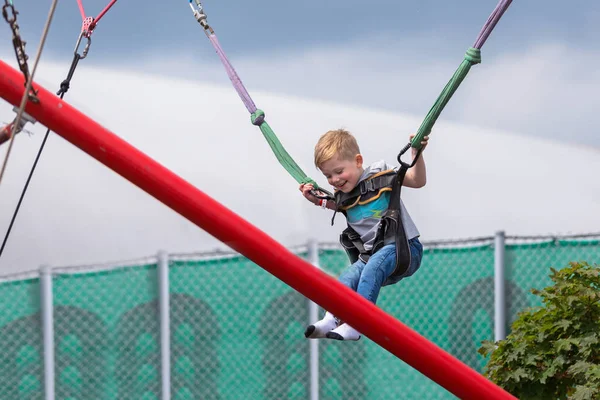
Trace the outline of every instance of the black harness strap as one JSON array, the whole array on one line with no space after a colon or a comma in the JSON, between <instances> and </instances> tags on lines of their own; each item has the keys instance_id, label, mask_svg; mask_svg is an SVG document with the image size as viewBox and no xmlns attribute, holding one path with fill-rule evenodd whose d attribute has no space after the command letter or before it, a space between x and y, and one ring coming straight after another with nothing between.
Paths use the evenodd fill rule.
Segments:
<instances>
[{"instance_id":1,"label":"black harness strap","mask_svg":"<svg viewBox=\"0 0 600 400\"><path fill-rule=\"evenodd\" d=\"M335 193L335 198L336 202L341 208L350 206L354 202L360 197L360 200L365 201L376 195L381 188L390 187L393 185L396 173L392 170L382 172L378 175L361 181L351 192L347 193L339 191Z\"/></svg>"},{"instance_id":2,"label":"black harness strap","mask_svg":"<svg viewBox=\"0 0 600 400\"><path fill-rule=\"evenodd\" d=\"M410 165L400 160L400 156L410 148L410 143L402 150L398 156L400 167L397 172L390 171L366 180L362 181L350 193L336 192L335 197L337 207L332 218L332 226L337 212L341 212L346 216L346 209L361 201L365 201L379 194L382 188L391 187L391 194L388 208L383 214L375 239L373 247L370 251L365 250L364 245L358 233L348 225L346 229L340 234L340 242L352 263L359 259L366 263L370 257L387 243L394 242L396 251L396 264L393 272L386 280L382 286L395 282L398 278L406 273L411 262L411 254L408 240L401 216L401 190L406 173L417 161L421 153L420 149Z\"/></svg>"},{"instance_id":3,"label":"black harness strap","mask_svg":"<svg viewBox=\"0 0 600 400\"><path fill-rule=\"evenodd\" d=\"M380 172L379 175L369 178L360 182L351 192L347 193L340 191L336 191L334 195L334 200L337 207L332 216L331 225L333 226L336 214L340 212L346 215L345 210L360 200L366 201L376 196L381 188L392 187L396 173L393 169L388 171Z\"/></svg>"},{"instance_id":4,"label":"black harness strap","mask_svg":"<svg viewBox=\"0 0 600 400\"><path fill-rule=\"evenodd\" d=\"M396 263L394 271L387 279L391 279L399 277L407 271L411 261L411 255L408 241L401 216L401 189L408 167L403 163L395 177L395 181L393 185L388 209L384 213L379 228L378 234L381 238L379 247L383 247L385 240L393 236L395 241L396 257ZM373 253L379 249L374 246Z\"/></svg>"}]
</instances>

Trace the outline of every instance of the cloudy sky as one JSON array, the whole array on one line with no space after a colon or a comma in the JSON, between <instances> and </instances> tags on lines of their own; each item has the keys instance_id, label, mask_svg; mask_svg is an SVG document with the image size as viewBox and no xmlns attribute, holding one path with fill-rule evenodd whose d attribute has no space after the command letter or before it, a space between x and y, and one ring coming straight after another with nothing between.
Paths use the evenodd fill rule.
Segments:
<instances>
[{"instance_id":1,"label":"cloudy sky","mask_svg":"<svg viewBox=\"0 0 600 400\"><path fill-rule=\"evenodd\" d=\"M493 234L523 202L533 207L542 195L548 203L533 212L536 223L520 227L518 213L507 225L513 233L536 234L596 230L594 220L564 212L554 221L547 216L569 202L567 197L550 195L555 188L531 189L531 179L541 179L559 161L565 163L576 155L576 163L564 164L559 185L575 190L586 188L578 199L581 210L594 210L599 186L585 182L594 174L573 175L571 168L589 169L597 165L600 145L597 89L600 85L600 4L592 0L565 1L514 1L482 50L483 64L474 67L438 122L429 152L430 186L421 207L408 205L427 240ZM255 2L206 2L208 20L249 91L285 145L309 175L320 178L311 164L311 150L321 131L343 125L356 130L361 139L402 137L399 147L422 120L497 3L491 0L371 2L339 1L290 3L267 0ZM302 243L321 216L314 210L293 212L277 207L297 194L296 184L282 171L266 147L232 88L207 38L191 14L187 0L166 5L155 2L137 3L119 0L96 28L88 57L80 63L66 100L172 169L287 245ZM6 263L71 263L145 255L161 246L183 251L215 248L205 235L146 196L57 139L44 155L54 169L41 170L19 217ZM59 2L36 80L55 92L68 69L82 22L76 0ZM3 227L7 223L44 131L39 124L32 128L36 135L16 143L13 166L0 189ZM492 179L479 193L462 187L447 199L453 183L440 174L445 162L454 164L457 172L497 177L504 184L520 190L506 201L496 193ZM50 2L40 4L15 0L21 32L33 61ZM218 177L205 175L216 161L202 153L206 147L220 149L235 163L252 163L272 178L255 181L222 170ZM132 238L149 232L140 223L148 213L163 214L169 222L155 225L188 237L185 245L177 246L181 237L156 230L143 246L134 246ZM262 204L236 202L232 195L234 188L272 190L272 181L281 178L282 186ZM65 155L73 158L119 195L110 197L100 185L73 185L71 179L85 179L72 171ZM51 250L59 245L40 226L60 226L71 241L87 239L55 258ZM110 211L115 225L132 215L139 218L103 234L105 242L94 236ZM0 41L2 59L14 66L8 26L4 24L5 41ZM197 137L197 127L234 134L240 147L232 146L231 136ZM103 1L82 0L88 14L94 16L107 4ZM375 143L367 143L371 158L395 156ZM339 230L328 226L326 217L319 239L336 240ZM483 199L494 199L494 211L476 209ZM26 246L36 239L40 257L32 258ZM0 119L13 119L9 106L0 107ZM67 199L74 201L67 210L50 207ZM75 234L72 224L82 219L89 222ZM474 168L468 162L481 163L492 158L496 163ZM137 207L123 207L123 197L139 203ZM89 207L92 199L103 199L101 207ZM442 211L440 198L455 211ZM101 73L108 73L109 82L100 83ZM33 203L45 195L46 207ZM193 158L194 162L183 162L182 152ZM407 201L418 198L408 190ZM459 220L463 230L454 230ZM290 207L305 205L299 200ZM255 158L246 155L251 148Z\"/></svg>"},{"instance_id":2,"label":"cloudy sky","mask_svg":"<svg viewBox=\"0 0 600 400\"><path fill-rule=\"evenodd\" d=\"M249 90L266 90L271 92L425 115L496 4L496 0L458 0L450 2L437 0L372 1L368 2L334 0L301 2L263 1L209 1L205 3L206 13L224 48ZM595 94L600 80L600 45L600 3L593 0L560 1L556 0L516 0L509 9L482 50L483 64L476 66L444 114L443 118L600 147L599 123L594 114L600 104ZM228 83L210 45L192 15L187 0L171 1L168 6L155 1L141 3L119 0L102 20L93 35L92 48L85 65L116 65L133 70L149 70L194 80ZM75 0L59 2L44 60L69 61L81 26L81 16ZM28 40L30 53L36 48L51 1L41 4L15 0L23 35ZM108 0L82 0L86 14L96 16ZM7 46L11 43L6 39L0 46Z\"/></svg>"}]
</instances>

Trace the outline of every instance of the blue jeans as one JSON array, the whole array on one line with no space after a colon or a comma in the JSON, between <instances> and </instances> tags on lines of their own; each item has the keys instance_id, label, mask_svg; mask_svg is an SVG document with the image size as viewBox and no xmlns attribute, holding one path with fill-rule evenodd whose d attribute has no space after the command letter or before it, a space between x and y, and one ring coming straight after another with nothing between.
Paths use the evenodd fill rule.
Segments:
<instances>
[{"instance_id":1,"label":"blue jeans","mask_svg":"<svg viewBox=\"0 0 600 400\"><path fill-rule=\"evenodd\" d=\"M367 263L365 263L359 259L343 271L338 280L346 286L357 292L362 296L373 303L376 303L381 287L385 284L394 284L401 280L414 274L420 267L423 251L423 247L417 237L409 240L409 246L411 254L411 262L406 272L401 276L390 282L386 282L387 278L391 275L395 268L396 256L395 244L390 244L383 247L370 257Z\"/></svg>"}]
</instances>

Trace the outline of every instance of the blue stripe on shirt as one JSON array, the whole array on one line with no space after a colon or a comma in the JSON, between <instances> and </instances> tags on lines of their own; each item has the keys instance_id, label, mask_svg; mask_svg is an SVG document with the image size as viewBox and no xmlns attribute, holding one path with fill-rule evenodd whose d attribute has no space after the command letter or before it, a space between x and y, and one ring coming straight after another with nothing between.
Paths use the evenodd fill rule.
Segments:
<instances>
[{"instance_id":1,"label":"blue stripe on shirt","mask_svg":"<svg viewBox=\"0 0 600 400\"><path fill-rule=\"evenodd\" d=\"M355 223L363 219L372 218L381 219L385 210L387 210L389 204L390 198L390 191L382 192L379 198L370 202L366 204L361 205L357 205L347 210L346 210L348 222L351 223Z\"/></svg>"}]
</instances>

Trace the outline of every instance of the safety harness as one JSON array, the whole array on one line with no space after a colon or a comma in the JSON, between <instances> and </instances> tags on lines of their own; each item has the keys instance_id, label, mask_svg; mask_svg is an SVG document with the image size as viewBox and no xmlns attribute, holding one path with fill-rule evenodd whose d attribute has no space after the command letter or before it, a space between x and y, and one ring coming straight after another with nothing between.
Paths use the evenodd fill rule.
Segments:
<instances>
[{"instance_id":1,"label":"safety harness","mask_svg":"<svg viewBox=\"0 0 600 400\"><path fill-rule=\"evenodd\" d=\"M346 252L351 262L355 262L359 259L366 263L372 255L387 243L395 242L396 262L394 270L384 283L384 286L406 273L411 261L410 248L401 216L401 189L407 170L415 164L421 153L420 149L411 164L404 163L400 158L410 147L410 143L397 155L401 167L396 171L392 169L380 172L360 182L351 192L345 193L338 189L334 194L336 206L332 220L332 226L336 215L339 211L347 217L347 210L353 207L366 204L377 199L386 191L391 191L388 207L382 216L373 245L370 250L366 250L359 234L348 224L346 229L340 234L340 243Z\"/></svg>"}]
</instances>

